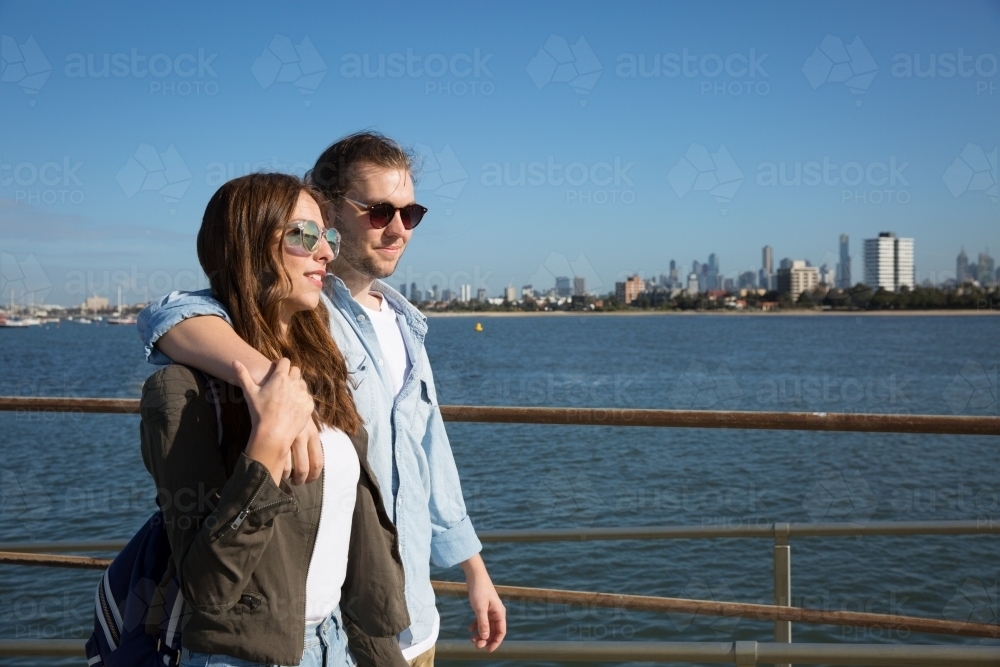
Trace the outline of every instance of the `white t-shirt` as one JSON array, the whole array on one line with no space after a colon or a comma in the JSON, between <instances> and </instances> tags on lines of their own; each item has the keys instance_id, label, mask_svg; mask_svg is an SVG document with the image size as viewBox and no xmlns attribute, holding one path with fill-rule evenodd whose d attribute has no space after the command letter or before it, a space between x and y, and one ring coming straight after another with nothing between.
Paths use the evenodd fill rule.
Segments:
<instances>
[{"instance_id":1,"label":"white t-shirt","mask_svg":"<svg viewBox=\"0 0 1000 667\"><path fill-rule=\"evenodd\" d=\"M323 622L339 604L346 572L352 522L360 470L360 464L354 445L346 434L339 429L325 428L319 433L324 457L324 470L322 506L315 546L308 570L306 586L306 624Z\"/></svg>"},{"instance_id":2,"label":"white t-shirt","mask_svg":"<svg viewBox=\"0 0 1000 667\"><path fill-rule=\"evenodd\" d=\"M371 309L366 306L362 306L368 315L374 327L384 359L376 359L375 362L384 367L392 388L394 397L399 393L411 368L411 363L406 350L396 311L389 305L386 299L374 291L372 294L380 301L380 309L376 311Z\"/></svg>"},{"instance_id":3,"label":"white t-shirt","mask_svg":"<svg viewBox=\"0 0 1000 667\"><path fill-rule=\"evenodd\" d=\"M370 293L380 302L379 310L374 310L362 305L373 325L380 347L385 358L375 362L384 365L394 397L399 393L411 369L412 364L406 349L397 314L382 295L376 292ZM435 645L439 635L440 618L435 608L435 617L430 635L426 638L414 644L408 628L400 635L400 646L405 660L410 661L428 651Z\"/></svg>"}]
</instances>

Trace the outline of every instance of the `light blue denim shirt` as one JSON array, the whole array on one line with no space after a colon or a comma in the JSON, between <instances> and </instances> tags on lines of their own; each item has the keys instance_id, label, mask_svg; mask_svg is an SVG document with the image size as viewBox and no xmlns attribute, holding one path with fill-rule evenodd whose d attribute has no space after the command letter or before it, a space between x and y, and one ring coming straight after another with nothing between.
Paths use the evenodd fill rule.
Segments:
<instances>
[{"instance_id":1,"label":"light blue denim shirt","mask_svg":"<svg viewBox=\"0 0 1000 667\"><path fill-rule=\"evenodd\" d=\"M450 568L478 553L482 547L466 511L458 473L438 405L433 377L424 345L427 329L426 318L394 289L377 280L372 289L381 293L396 312L412 367L398 395L394 398L376 333L366 313L340 279L328 273L322 298L330 314L330 332L344 355L352 380L354 400L369 432L368 459L383 491L386 509L397 528L405 576L406 597L412 625L409 638L414 644L430 636L435 617L435 597L430 582L429 563ZM223 305L213 298L209 290L195 292L174 292L151 304L139 315L137 326L148 360L158 365L172 362L153 345L166 331L189 316L216 315L231 323Z\"/></svg>"}]
</instances>

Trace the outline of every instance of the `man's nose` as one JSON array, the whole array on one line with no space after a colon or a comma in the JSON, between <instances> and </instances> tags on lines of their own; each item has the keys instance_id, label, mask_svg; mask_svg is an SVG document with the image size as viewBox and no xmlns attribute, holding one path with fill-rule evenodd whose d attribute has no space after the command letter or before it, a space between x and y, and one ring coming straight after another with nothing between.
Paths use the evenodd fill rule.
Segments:
<instances>
[{"instance_id":1,"label":"man's nose","mask_svg":"<svg viewBox=\"0 0 1000 667\"><path fill-rule=\"evenodd\" d=\"M401 220L401 211L397 209L394 213L392 218L384 231L396 236L402 236L407 231Z\"/></svg>"}]
</instances>

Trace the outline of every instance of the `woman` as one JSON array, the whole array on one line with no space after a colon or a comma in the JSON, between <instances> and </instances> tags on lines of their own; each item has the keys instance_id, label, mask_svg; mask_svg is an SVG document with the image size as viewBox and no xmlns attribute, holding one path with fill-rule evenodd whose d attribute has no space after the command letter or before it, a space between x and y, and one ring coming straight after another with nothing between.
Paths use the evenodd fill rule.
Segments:
<instances>
[{"instance_id":1,"label":"woman","mask_svg":"<svg viewBox=\"0 0 1000 667\"><path fill-rule=\"evenodd\" d=\"M327 331L329 318L319 299L326 264L336 256L340 240L335 230L323 230L317 194L295 176L256 173L224 184L207 205L197 242L199 259L216 297L227 306L238 334L261 354L280 359L262 384L257 385L238 361L233 366L239 389L180 366L169 366L145 382L141 407L143 459L156 482L183 598L192 610L183 628L181 665L353 665L405 665L394 636L409 625L396 535L367 462L367 437L348 390L346 364ZM320 430L326 464L320 481L293 487L283 480L292 441L311 418Z\"/></svg>"}]
</instances>

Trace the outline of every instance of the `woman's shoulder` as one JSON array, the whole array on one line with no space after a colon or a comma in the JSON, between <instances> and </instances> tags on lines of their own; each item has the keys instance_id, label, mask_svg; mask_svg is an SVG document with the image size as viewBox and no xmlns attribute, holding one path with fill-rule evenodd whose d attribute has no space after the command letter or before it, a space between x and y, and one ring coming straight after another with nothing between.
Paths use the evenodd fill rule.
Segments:
<instances>
[{"instance_id":1,"label":"woman's shoulder","mask_svg":"<svg viewBox=\"0 0 1000 667\"><path fill-rule=\"evenodd\" d=\"M150 417L157 413L165 414L182 409L194 401L206 401L208 389L205 376L189 367L174 364L166 367L152 374L143 384L140 411L143 417Z\"/></svg>"}]
</instances>

